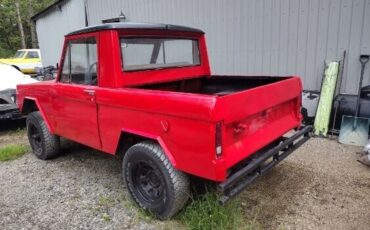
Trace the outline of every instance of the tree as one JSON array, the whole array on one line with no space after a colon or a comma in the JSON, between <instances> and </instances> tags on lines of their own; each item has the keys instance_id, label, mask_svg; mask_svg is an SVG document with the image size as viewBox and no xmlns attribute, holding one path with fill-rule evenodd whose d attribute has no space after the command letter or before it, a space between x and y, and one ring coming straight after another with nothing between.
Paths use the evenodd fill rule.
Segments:
<instances>
[{"instance_id":1,"label":"tree","mask_svg":"<svg viewBox=\"0 0 370 230\"><path fill-rule=\"evenodd\" d=\"M30 29L31 39L31 46L32 48L36 48L37 47L37 43L36 34L35 25L33 21L29 20L28 19ZM32 0L28 0L28 15L34 15L33 1Z\"/></svg>"},{"instance_id":2,"label":"tree","mask_svg":"<svg viewBox=\"0 0 370 230\"><path fill-rule=\"evenodd\" d=\"M19 0L17 0L16 2L15 0L15 5L17 17L17 21L20 34L21 45L22 49L25 49L26 47L25 36L24 32L23 25L21 17L20 10Z\"/></svg>"},{"instance_id":3,"label":"tree","mask_svg":"<svg viewBox=\"0 0 370 230\"><path fill-rule=\"evenodd\" d=\"M22 36L24 39L24 43L26 48L37 47L37 42L34 25L30 20L34 13L40 11L53 2L53 0L15 0L0 0L0 57L6 57L10 56L15 53L16 50L22 48L23 44ZM17 14L17 7L19 10L19 14ZM22 34L22 29L23 31L23 37Z\"/></svg>"}]
</instances>

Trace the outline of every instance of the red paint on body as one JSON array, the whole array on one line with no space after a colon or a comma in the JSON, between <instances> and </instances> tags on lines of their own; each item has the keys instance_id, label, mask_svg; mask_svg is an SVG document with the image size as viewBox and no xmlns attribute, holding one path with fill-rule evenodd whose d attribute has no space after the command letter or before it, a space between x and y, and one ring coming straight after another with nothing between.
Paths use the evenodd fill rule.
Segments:
<instances>
[{"instance_id":1,"label":"red paint on body","mask_svg":"<svg viewBox=\"0 0 370 230\"><path fill-rule=\"evenodd\" d=\"M22 112L24 100L35 100L51 132L110 154L116 154L120 137L122 132L130 133L158 141L175 167L187 173L215 181L222 181L226 179L228 169L294 128L299 127L301 122L300 108L302 87L299 77L292 77L273 83L222 96L135 88L142 85L211 76L204 34L193 32L128 29L130 30L110 30L67 36L60 63L63 63L68 41L88 37L96 37L98 52L98 86L68 84L59 82L61 71L60 67L57 80L18 86L18 104ZM122 70L119 36L136 37L161 37L190 38L199 41L200 61L198 66L127 72ZM222 157L215 156L215 127L218 122L222 122ZM235 132L235 126L239 126L239 131ZM89 90L95 93L89 94Z\"/></svg>"}]
</instances>

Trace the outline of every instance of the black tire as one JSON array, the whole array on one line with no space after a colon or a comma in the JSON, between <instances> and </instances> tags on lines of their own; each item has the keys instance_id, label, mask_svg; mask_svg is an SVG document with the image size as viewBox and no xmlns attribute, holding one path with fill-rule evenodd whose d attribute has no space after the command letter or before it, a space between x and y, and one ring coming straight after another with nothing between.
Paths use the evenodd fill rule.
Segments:
<instances>
[{"instance_id":1,"label":"black tire","mask_svg":"<svg viewBox=\"0 0 370 230\"><path fill-rule=\"evenodd\" d=\"M130 194L133 199L139 206L155 215L159 219L166 219L170 218L183 208L189 197L190 191L189 180L187 175L175 169L170 162L159 145L149 141L139 143L129 148L124 157L123 162L123 177Z\"/></svg>"},{"instance_id":2,"label":"black tire","mask_svg":"<svg viewBox=\"0 0 370 230\"><path fill-rule=\"evenodd\" d=\"M59 137L50 133L39 111L28 114L26 122L27 132L28 138L34 155L40 159L47 160L55 157L59 154L60 150L60 141Z\"/></svg>"}]
</instances>

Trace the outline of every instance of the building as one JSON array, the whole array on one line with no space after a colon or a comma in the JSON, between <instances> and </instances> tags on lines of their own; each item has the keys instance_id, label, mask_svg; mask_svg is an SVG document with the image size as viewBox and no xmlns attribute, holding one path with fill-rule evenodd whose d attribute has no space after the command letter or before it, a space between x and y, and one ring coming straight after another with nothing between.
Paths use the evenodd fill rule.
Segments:
<instances>
[{"instance_id":1,"label":"building","mask_svg":"<svg viewBox=\"0 0 370 230\"><path fill-rule=\"evenodd\" d=\"M184 25L199 28L206 32L212 70L213 74L274 75L297 75L302 76L305 90L319 90L323 74L325 61L340 60L345 49L347 53L342 89L343 93L356 93L360 72L359 54L370 53L370 0L208 0L59 0L49 7L32 18L35 22L44 65L54 65L58 62L62 47L64 34L87 25L101 24L103 20L117 17L123 12L128 21L139 22L158 22ZM366 70L364 84L370 84L370 68Z\"/></svg>"}]
</instances>

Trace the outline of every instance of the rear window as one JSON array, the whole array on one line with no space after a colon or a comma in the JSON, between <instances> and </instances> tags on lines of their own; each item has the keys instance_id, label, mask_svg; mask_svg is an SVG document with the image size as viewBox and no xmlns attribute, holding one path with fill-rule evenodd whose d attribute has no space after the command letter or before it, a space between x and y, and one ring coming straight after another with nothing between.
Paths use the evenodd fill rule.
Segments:
<instances>
[{"instance_id":1,"label":"rear window","mask_svg":"<svg viewBox=\"0 0 370 230\"><path fill-rule=\"evenodd\" d=\"M124 71L131 71L177 67L195 66L200 64L198 40L189 39L160 38L121 38L120 41L123 67Z\"/></svg>"}]
</instances>

